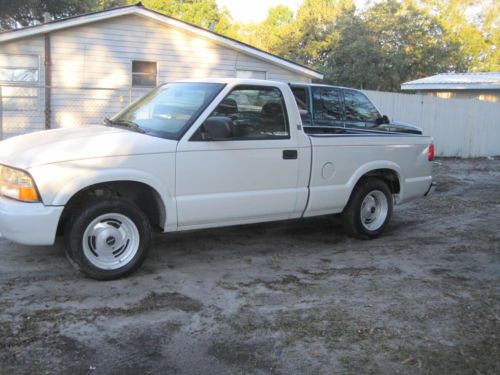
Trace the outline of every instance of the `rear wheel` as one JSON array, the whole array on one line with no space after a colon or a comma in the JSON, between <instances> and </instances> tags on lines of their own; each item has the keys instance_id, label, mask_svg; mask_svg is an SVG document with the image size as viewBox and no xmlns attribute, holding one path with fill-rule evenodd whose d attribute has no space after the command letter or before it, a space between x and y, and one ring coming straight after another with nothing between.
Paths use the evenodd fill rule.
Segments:
<instances>
[{"instance_id":1,"label":"rear wheel","mask_svg":"<svg viewBox=\"0 0 500 375\"><path fill-rule=\"evenodd\" d=\"M391 192L388 186L383 180L376 178L368 178L361 181L358 184L342 214L343 223L345 231L351 236L364 239L372 239L381 235L391 218L393 209L393 202Z\"/></svg>"},{"instance_id":2,"label":"rear wheel","mask_svg":"<svg viewBox=\"0 0 500 375\"><path fill-rule=\"evenodd\" d=\"M93 200L88 202L79 210L72 215L66 230L66 253L68 258L76 268L90 277L99 280L111 280L125 276L136 270L142 263L146 257L151 238L151 225L146 215L136 206L131 202L118 198L110 198L102 200Z\"/></svg>"}]
</instances>

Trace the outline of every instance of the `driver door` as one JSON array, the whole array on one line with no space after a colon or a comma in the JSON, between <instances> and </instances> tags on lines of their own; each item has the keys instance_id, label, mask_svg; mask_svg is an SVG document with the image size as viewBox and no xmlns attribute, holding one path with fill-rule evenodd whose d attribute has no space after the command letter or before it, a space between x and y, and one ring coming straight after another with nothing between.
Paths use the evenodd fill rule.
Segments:
<instances>
[{"instance_id":1,"label":"driver door","mask_svg":"<svg viewBox=\"0 0 500 375\"><path fill-rule=\"evenodd\" d=\"M209 116L230 119L231 133L226 139L209 139L203 125L191 136L185 137L179 142L176 158L176 191L179 228L197 228L218 225L228 225L291 218L296 206L300 150L297 146L297 140L291 138L285 103L280 88L269 86L244 86L235 87Z\"/></svg>"}]
</instances>

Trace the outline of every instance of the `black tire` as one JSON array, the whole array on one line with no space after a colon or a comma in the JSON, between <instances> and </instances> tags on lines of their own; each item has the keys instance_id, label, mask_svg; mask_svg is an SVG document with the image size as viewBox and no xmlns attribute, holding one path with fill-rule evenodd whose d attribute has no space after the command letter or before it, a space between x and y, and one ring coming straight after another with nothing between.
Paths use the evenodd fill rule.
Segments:
<instances>
[{"instance_id":1,"label":"black tire","mask_svg":"<svg viewBox=\"0 0 500 375\"><path fill-rule=\"evenodd\" d=\"M373 239L379 237L385 229L392 216L393 208L393 201L391 192L386 182L378 178L363 178L356 186L347 204L342 213L343 226L346 233L351 236L362 239ZM362 205L364 200L370 195L382 198L382 195L376 192L380 192L385 196L387 207L387 213L384 219L382 214L378 220L383 223L379 226L377 226L371 229L366 227L371 225L370 223L364 224L362 218ZM383 204L383 199L380 199L381 204Z\"/></svg>"},{"instance_id":2,"label":"black tire","mask_svg":"<svg viewBox=\"0 0 500 375\"><path fill-rule=\"evenodd\" d=\"M151 225L147 216L134 204L126 200L118 198L90 199L72 214L66 226L65 235L66 254L69 261L75 268L89 277L98 280L113 280L129 275L140 267L147 255L152 235ZM92 243L96 248L96 238L102 239L108 232L100 237L96 234L102 233L102 229L94 229L94 233L91 228L96 228L106 222L109 233L114 234L113 227L119 228L115 233L120 234L120 230L126 226L130 229L132 241L128 242L124 241L125 235L121 239L124 247L130 254L122 266L112 265L112 269L107 269L94 264L99 258L96 250L92 248ZM110 235L104 244L101 240L101 251L107 249L109 238L113 244L118 241L114 236ZM88 242L84 245L84 237L86 230L97 235L87 237ZM106 256L112 256L116 250L120 254L121 249L109 248L110 254L102 254ZM95 221L97 218L106 217L102 215L111 215L106 221ZM116 218L123 219L121 223ZM90 225L96 223L94 227Z\"/></svg>"}]
</instances>

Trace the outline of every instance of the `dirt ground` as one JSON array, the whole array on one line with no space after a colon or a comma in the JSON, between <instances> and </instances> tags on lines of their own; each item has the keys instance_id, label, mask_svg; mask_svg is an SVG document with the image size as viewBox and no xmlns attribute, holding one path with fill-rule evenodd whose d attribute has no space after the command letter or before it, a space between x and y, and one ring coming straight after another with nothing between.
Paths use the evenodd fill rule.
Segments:
<instances>
[{"instance_id":1,"label":"dirt ground","mask_svg":"<svg viewBox=\"0 0 500 375\"><path fill-rule=\"evenodd\" d=\"M149 258L139 272L126 279L112 282L95 282L74 272L65 259L61 242L54 247L27 247L0 240L0 374L218 374L500 374L500 160L477 159L473 160L439 159L435 167L435 178L439 186L434 196L397 207L391 224L384 236L374 241L360 241L344 236L337 217L328 217L236 227L160 236L156 238Z\"/></svg>"}]
</instances>

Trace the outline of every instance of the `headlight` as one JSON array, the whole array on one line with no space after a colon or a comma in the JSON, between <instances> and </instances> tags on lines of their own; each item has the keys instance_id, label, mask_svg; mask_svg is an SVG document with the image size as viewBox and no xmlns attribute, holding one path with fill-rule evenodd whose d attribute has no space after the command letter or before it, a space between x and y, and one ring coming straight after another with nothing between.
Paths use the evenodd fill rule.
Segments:
<instances>
[{"instance_id":1,"label":"headlight","mask_svg":"<svg viewBox=\"0 0 500 375\"><path fill-rule=\"evenodd\" d=\"M34 181L28 173L20 170L0 165L0 195L21 201L30 202L39 202L39 196Z\"/></svg>"}]
</instances>

